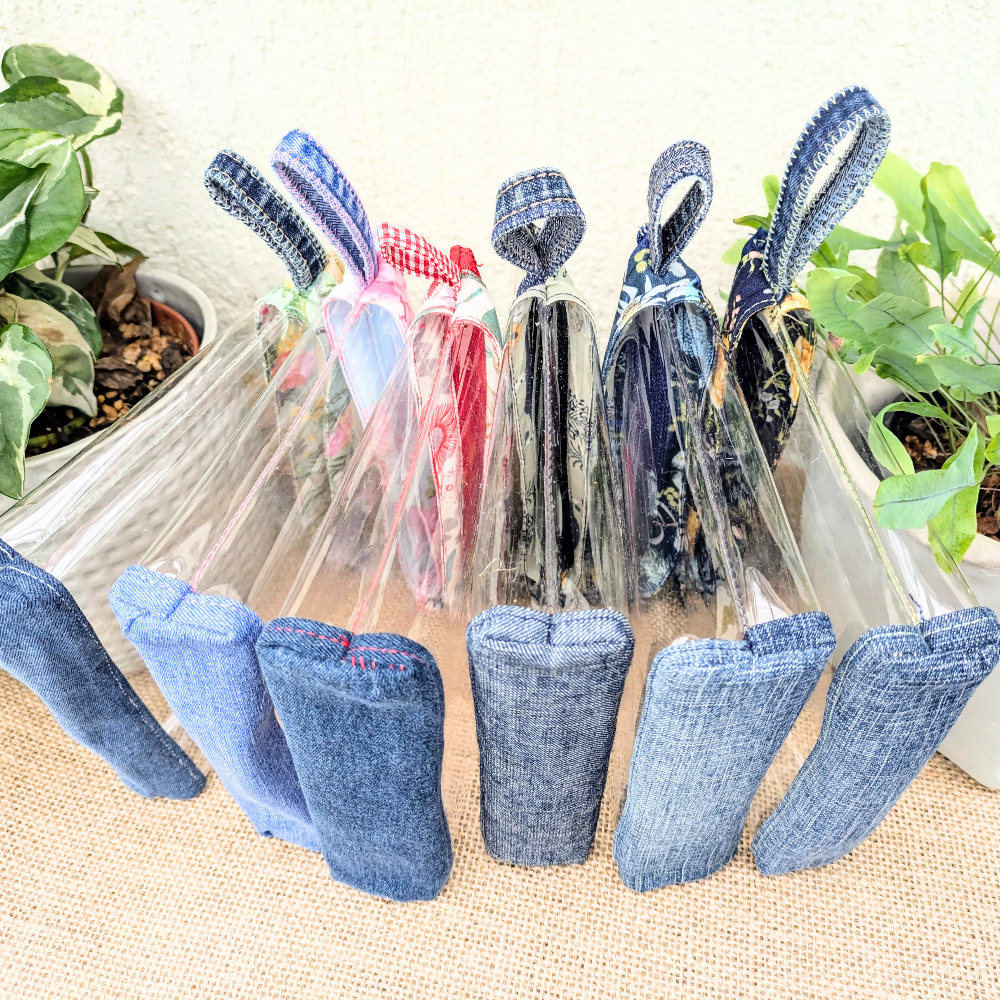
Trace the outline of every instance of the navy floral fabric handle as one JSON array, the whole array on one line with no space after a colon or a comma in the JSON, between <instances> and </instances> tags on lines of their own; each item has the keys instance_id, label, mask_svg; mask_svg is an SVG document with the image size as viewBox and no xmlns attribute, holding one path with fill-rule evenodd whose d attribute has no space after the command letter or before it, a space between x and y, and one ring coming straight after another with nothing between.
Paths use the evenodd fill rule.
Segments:
<instances>
[{"instance_id":1,"label":"navy floral fabric handle","mask_svg":"<svg viewBox=\"0 0 1000 1000\"><path fill-rule=\"evenodd\" d=\"M272 154L271 165L278 177L306 213L328 238L348 269L366 287L373 281L378 270L378 249L365 209L355 190L334 160L317 140L300 128L286 134Z\"/></svg>"},{"instance_id":2,"label":"navy floral fabric handle","mask_svg":"<svg viewBox=\"0 0 1000 1000\"><path fill-rule=\"evenodd\" d=\"M515 174L506 180L498 190L492 242L497 254L527 272L519 288L518 294L554 275L558 269L572 254L583 238L586 226L584 214L564 174L555 168L538 168Z\"/></svg>"},{"instance_id":3,"label":"navy floral fabric handle","mask_svg":"<svg viewBox=\"0 0 1000 1000\"><path fill-rule=\"evenodd\" d=\"M891 128L888 114L865 87L853 86L842 90L821 106L802 132L793 150L783 178L764 252L764 273L778 302L787 294L794 278L820 244L862 195L888 149ZM819 191L811 196L812 185L837 144L854 133L847 149Z\"/></svg>"},{"instance_id":4,"label":"navy floral fabric handle","mask_svg":"<svg viewBox=\"0 0 1000 1000\"><path fill-rule=\"evenodd\" d=\"M327 255L319 241L296 210L252 164L231 149L225 149L216 155L204 175L205 184L211 199L225 211L248 226L280 257L296 286L303 290L309 287L327 265Z\"/></svg>"},{"instance_id":5,"label":"navy floral fabric handle","mask_svg":"<svg viewBox=\"0 0 1000 1000\"><path fill-rule=\"evenodd\" d=\"M713 193L710 154L708 148L692 139L673 143L660 155L651 169L648 193L649 222L647 232L651 254L651 267L656 274L663 276L670 264L680 256L706 217L710 207ZM661 223L660 218L664 201L671 189L684 181L694 182L670 216Z\"/></svg>"}]
</instances>

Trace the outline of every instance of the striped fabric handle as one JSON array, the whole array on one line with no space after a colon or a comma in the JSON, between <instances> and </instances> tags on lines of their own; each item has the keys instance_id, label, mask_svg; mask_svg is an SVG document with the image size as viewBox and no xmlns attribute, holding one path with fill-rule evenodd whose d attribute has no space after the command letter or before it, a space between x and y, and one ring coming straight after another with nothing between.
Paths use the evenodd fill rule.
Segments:
<instances>
[{"instance_id":1,"label":"striped fabric handle","mask_svg":"<svg viewBox=\"0 0 1000 1000\"><path fill-rule=\"evenodd\" d=\"M365 288L373 281L378 270L378 251L365 209L355 190L334 160L316 139L301 129L295 129L285 135L272 154L271 164L276 174L301 207L327 237L347 267Z\"/></svg>"},{"instance_id":2,"label":"striped fabric handle","mask_svg":"<svg viewBox=\"0 0 1000 1000\"><path fill-rule=\"evenodd\" d=\"M379 246L382 256L399 271L447 283L457 290L461 282L461 270L459 264L420 236L407 229L401 229L382 222L379 228Z\"/></svg>"},{"instance_id":3,"label":"striped fabric handle","mask_svg":"<svg viewBox=\"0 0 1000 1000\"><path fill-rule=\"evenodd\" d=\"M662 276L671 263L679 257L706 217L711 204L713 191L710 153L706 146L692 140L686 140L671 145L659 156L651 170L647 199L649 214L648 234L651 253L651 265L654 272ZM677 185L687 181L694 183L668 218L659 222L666 195Z\"/></svg>"}]
</instances>

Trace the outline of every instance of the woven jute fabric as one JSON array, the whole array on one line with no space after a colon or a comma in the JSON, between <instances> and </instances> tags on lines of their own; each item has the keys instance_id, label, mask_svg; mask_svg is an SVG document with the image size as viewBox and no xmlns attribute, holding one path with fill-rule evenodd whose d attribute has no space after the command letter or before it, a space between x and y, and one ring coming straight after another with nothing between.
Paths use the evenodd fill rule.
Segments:
<instances>
[{"instance_id":1,"label":"woven jute fabric","mask_svg":"<svg viewBox=\"0 0 1000 1000\"><path fill-rule=\"evenodd\" d=\"M607 800L589 862L559 869L522 869L489 860L479 835L477 764L469 747L471 720L455 717L446 793L455 848L455 870L438 901L403 905L372 899L330 880L320 855L256 835L213 774L201 796L186 803L144 800L125 789L99 760L64 736L29 690L0 674L0 996L7 998L301 1000L340 998L558 998L564 1000L614 998L1000 998L1000 796L979 786L940 756L935 757L868 842L843 861L819 870L766 879L755 873L749 849L751 835L774 806L814 740L821 702L819 692L781 752L757 797L738 856L710 880L637 895L620 884L610 851L616 806ZM162 719L166 707L147 679L139 691Z\"/></svg>"}]
</instances>

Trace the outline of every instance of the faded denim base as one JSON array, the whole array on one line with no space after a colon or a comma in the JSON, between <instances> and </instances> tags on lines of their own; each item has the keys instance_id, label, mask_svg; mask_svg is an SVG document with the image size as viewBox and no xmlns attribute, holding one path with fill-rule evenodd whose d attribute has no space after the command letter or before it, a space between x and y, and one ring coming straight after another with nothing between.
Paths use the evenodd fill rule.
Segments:
<instances>
[{"instance_id":1,"label":"faded denim base","mask_svg":"<svg viewBox=\"0 0 1000 1000\"><path fill-rule=\"evenodd\" d=\"M804 706L837 642L827 615L809 612L750 627L744 640L692 640L667 647L656 656L650 671L632 758L626 802L614 839L614 855L624 884L639 892L707 877L726 865L736 852L753 797L781 745Z\"/></svg>"},{"instance_id":2,"label":"faded denim base","mask_svg":"<svg viewBox=\"0 0 1000 1000\"><path fill-rule=\"evenodd\" d=\"M66 733L113 767L124 784L144 797L191 798L202 790L206 778L160 726L107 653L74 599L60 581L24 558L6 543L0 541L0 666L38 695Z\"/></svg>"},{"instance_id":3,"label":"faded denim base","mask_svg":"<svg viewBox=\"0 0 1000 1000\"><path fill-rule=\"evenodd\" d=\"M527 866L578 864L587 860L597 823L624 682L632 658L634 639L625 616L610 610L592 610L551 615L521 607L499 606L479 614L469 625L467 638L480 758L481 792L481 827L487 851L497 859Z\"/></svg>"},{"instance_id":4,"label":"faded denim base","mask_svg":"<svg viewBox=\"0 0 1000 1000\"><path fill-rule=\"evenodd\" d=\"M821 734L781 803L759 830L752 845L757 868L767 876L830 864L864 842L938 748L979 683L991 672L1000 656L1000 624L992 610L978 607L941 615L915 626L887 626L869 629L847 651L829 688Z\"/></svg>"},{"instance_id":5,"label":"faded denim base","mask_svg":"<svg viewBox=\"0 0 1000 1000\"><path fill-rule=\"evenodd\" d=\"M299 618L279 618L267 625L256 644L266 681L277 706L332 877L361 891L402 902L434 899L448 879L454 858L441 796L441 780L444 744L444 691L436 661L424 647L399 635L378 633L356 635L323 623Z\"/></svg>"},{"instance_id":6,"label":"faded denim base","mask_svg":"<svg viewBox=\"0 0 1000 1000\"><path fill-rule=\"evenodd\" d=\"M185 582L133 564L122 574L110 591L109 600L125 636L135 645L178 720L218 773L220 780L262 836L274 836L314 851L321 849L297 778L287 744L262 677L254 645L263 625L258 617L240 603L227 598L196 593Z\"/></svg>"}]
</instances>

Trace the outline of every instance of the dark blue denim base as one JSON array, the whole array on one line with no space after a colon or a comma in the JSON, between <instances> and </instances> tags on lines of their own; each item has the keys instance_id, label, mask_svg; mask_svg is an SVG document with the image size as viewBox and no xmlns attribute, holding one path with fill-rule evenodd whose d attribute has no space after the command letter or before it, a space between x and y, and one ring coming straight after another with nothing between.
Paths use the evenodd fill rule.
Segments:
<instances>
[{"instance_id":1,"label":"dark blue denim base","mask_svg":"<svg viewBox=\"0 0 1000 1000\"><path fill-rule=\"evenodd\" d=\"M7 544L0 540L0 666L38 695L64 731L113 767L124 784L142 796L188 799L198 794L205 784L205 777L155 720L103 647L77 603L59 580L29 562Z\"/></svg>"},{"instance_id":2,"label":"dark blue denim base","mask_svg":"<svg viewBox=\"0 0 1000 1000\"><path fill-rule=\"evenodd\" d=\"M112 587L108 598L126 637L135 645L183 728L201 749L234 799L261 835L278 837L314 851L321 848L300 788L289 750L261 675L254 646L263 624L246 606L227 598L194 593L187 583L140 566L130 566Z\"/></svg>"},{"instance_id":3,"label":"dark blue denim base","mask_svg":"<svg viewBox=\"0 0 1000 1000\"><path fill-rule=\"evenodd\" d=\"M643 891L707 877L727 864L736 852L753 797L773 759L816 684L837 643L828 616L813 611L751 627L743 640L692 640L662 649L651 667L631 764L626 803L615 835L614 854L623 882L634 890Z\"/></svg>"},{"instance_id":4,"label":"dark blue denim base","mask_svg":"<svg viewBox=\"0 0 1000 1000\"><path fill-rule=\"evenodd\" d=\"M991 672L1000 656L1000 624L992 610L977 607L935 617L917 626L888 626L870 629L853 644L843 658L829 689L821 734L781 803L754 837L753 850L758 870L769 876L831 863L863 843L935 752L980 682Z\"/></svg>"},{"instance_id":5,"label":"dark blue denim base","mask_svg":"<svg viewBox=\"0 0 1000 1000\"><path fill-rule=\"evenodd\" d=\"M441 796L444 708L443 685L435 660L424 647L399 635L378 633L356 635L329 625L300 618L279 618L267 625L256 644L267 684L277 706L332 877L361 891L398 901L429 900L438 895L449 876L454 858Z\"/></svg>"},{"instance_id":6,"label":"dark blue denim base","mask_svg":"<svg viewBox=\"0 0 1000 1000\"><path fill-rule=\"evenodd\" d=\"M587 859L597 823L624 682L632 658L634 639L625 616L607 609L551 615L521 607L499 606L479 614L469 625L467 638L480 758L481 794L481 828L488 852L497 859L527 866L581 864Z\"/></svg>"}]
</instances>

